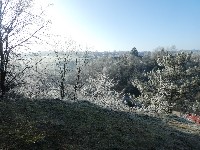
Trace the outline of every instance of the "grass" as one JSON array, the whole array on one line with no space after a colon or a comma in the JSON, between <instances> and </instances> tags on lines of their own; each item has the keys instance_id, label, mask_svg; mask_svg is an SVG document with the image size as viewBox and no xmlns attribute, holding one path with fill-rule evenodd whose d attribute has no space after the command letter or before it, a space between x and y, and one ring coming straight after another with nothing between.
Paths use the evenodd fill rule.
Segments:
<instances>
[{"instance_id":1,"label":"grass","mask_svg":"<svg viewBox=\"0 0 200 150\"><path fill-rule=\"evenodd\" d=\"M92 150L96 149L123 150L127 149L134 150L160 150L165 149L188 150L186 149L196 150L200 150L200 126L198 126L174 116L167 116L158 118L140 114L111 111L104 109L86 101L70 103L72 102L65 102L58 100L36 100L32 101L28 99L19 98L15 100L10 100L8 99L0 101L0 149L5 150L22 149L36 150L40 149L44 150L48 149L49 150Z\"/></svg>"}]
</instances>

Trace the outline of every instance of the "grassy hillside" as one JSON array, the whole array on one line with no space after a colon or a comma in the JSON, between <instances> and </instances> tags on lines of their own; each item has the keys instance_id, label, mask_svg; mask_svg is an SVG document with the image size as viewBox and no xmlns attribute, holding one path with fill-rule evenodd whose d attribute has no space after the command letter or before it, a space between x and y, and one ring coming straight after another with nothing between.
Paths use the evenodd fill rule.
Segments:
<instances>
[{"instance_id":1,"label":"grassy hillside","mask_svg":"<svg viewBox=\"0 0 200 150\"><path fill-rule=\"evenodd\" d=\"M119 150L128 149L132 150L137 149L159 150L163 149L188 150L186 149L196 150L200 150L200 126L195 125L175 116L166 116L162 118L151 117L146 115L141 115L133 113L117 112L107 110L85 101L71 103L58 100L37 100L33 101L21 98L14 101L6 99L6 100L0 102L0 149L4 150L17 149L27 149L32 150L36 149L61 150L70 149L75 150L84 149L112 149Z\"/></svg>"}]
</instances>

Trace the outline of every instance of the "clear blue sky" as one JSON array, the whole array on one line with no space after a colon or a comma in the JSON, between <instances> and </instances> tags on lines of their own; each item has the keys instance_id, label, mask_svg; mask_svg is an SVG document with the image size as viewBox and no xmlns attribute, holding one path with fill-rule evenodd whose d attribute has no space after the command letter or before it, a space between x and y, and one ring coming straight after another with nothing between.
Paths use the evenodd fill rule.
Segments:
<instances>
[{"instance_id":1,"label":"clear blue sky","mask_svg":"<svg viewBox=\"0 0 200 150\"><path fill-rule=\"evenodd\" d=\"M62 16L60 16L60 23L64 24L63 32L70 35L78 41L81 41L89 46L94 46L95 49L103 51L106 50L130 50L135 46L139 51L148 50L152 50L159 46L165 47L175 45L177 49L200 49L200 0L56 0L55 5Z\"/></svg>"}]
</instances>

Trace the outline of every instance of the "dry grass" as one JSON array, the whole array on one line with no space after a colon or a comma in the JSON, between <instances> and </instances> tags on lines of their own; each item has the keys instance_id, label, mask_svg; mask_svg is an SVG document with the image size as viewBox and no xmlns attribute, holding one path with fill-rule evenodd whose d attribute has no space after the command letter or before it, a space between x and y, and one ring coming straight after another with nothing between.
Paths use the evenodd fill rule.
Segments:
<instances>
[{"instance_id":1,"label":"dry grass","mask_svg":"<svg viewBox=\"0 0 200 150\"><path fill-rule=\"evenodd\" d=\"M62 150L75 149L73 150L89 149L93 150L94 149L128 149L132 150L137 149L137 150L141 149L181 149L185 150L189 149L198 150L200 149L200 127L194 127L194 124L179 119L178 117L166 116L164 118L152 117L145 115L132 113L112 111L107 110L85 101L72 103L55 100L38 100L32 101L24 99L19 99L14 102L8 101L0 101L0 149L44 149L53 150L57 149Z\"/></svg>"}]
</instances>

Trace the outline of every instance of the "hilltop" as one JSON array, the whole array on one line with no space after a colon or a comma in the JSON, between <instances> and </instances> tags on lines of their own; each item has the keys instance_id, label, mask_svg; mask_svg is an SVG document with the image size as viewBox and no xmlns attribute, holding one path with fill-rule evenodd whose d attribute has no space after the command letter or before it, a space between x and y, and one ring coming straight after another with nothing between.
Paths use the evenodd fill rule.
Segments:
<instances>
[{"instance_id":1,"label":"hilltop","mask_svg":"<svg viewBox=\"0 0 200 150\"><path fill-rule=\"evenodd\" d=\"M57 149L61 150L70 149L133 149L180 149L184 150L191 149L196 150L200 149L200 127L176 116L171 116L153 117L142 114L137 114L133 112L129 112L111 111L93 104L87 101L73 102L66 102L55 99L32 100L23 98L19 98L14 100L8 99L0 102L0 135L1 133L0 142L0 149L46 149L50 150Z\"/></svg>"}]
</instances>

